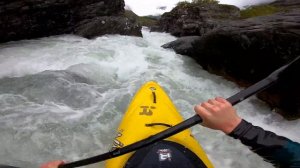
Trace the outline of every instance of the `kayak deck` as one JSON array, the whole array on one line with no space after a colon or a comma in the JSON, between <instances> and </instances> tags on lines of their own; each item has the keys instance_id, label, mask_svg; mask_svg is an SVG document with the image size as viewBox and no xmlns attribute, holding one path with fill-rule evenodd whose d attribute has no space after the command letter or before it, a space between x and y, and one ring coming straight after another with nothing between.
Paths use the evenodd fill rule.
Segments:
<instances>
[{"instance_id":1,"label":"kayak deck","mask_svg":"<svg viewBox=\"0 0 300 168\"><path fill-rule=\"evenodd\" d=\"M183 119L172 102L168 96L164 91L156 82L150 81L143 85L134 97L125 114L117 131L117 135L113 143L113 149L120 148L131 144L149 137L158 133L162 131L183 121ZM205 165L209 168L213 167L202 148L195 138L192 136L191 131L187 129L166 139L168 141L175 142L182 145L187 148L193 152L203 161ZM118 168L123 167L134 152L106 161L106 168Z\"/></svg>"}]
</instances>

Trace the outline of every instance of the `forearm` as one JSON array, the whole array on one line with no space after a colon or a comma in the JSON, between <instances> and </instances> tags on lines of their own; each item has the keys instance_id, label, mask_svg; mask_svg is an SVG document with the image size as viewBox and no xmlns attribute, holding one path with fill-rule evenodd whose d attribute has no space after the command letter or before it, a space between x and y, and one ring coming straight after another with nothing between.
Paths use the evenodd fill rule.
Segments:
<instances>
[{"instance_id":1,"label":"forearm","mask_svg":"<svg viewBox=\"0 0 300 168\"><path fill-rule=\"evenodd\" d=\"M245 145L249 146L252 151L256 153L262 157L267 161L273 163L277 167L286 167L284 168L299 166L300 168L300 144L292 141L284 137L276 135L272 132L263 130L262 128L255 126L248 122L242 119L242 122L228 135L236 139L238 139Z\"/></svg>"}]
</instances>

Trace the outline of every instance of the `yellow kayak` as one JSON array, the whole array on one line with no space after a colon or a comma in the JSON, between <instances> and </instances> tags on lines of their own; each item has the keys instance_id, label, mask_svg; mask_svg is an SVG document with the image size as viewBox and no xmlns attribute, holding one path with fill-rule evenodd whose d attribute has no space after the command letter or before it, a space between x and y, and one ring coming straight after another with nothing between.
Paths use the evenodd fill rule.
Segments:
<instances>
[{"instance_id":1,"label":"yellow kayak","mask_svg":"<svg viewBox=\"0 0 300 168\"><path fill-rule=\"evenodd\" d=\"M113 143L113 149L121 148L154 135L162 131L183 121L183 118L162 88L155 82L151 81L143 85L134 97L125 114L117 131L117 135ZM193 158L194 165L201 164L203 165L195 167L203 167L212 168L213 166L206 154L198 142L193 136L190 130L188 129L172 136L159 143L153 145L144 149L114 158L106 161L106 168L128 168L135 164L138 167L152 167L150 165L156 164L155 162L160 165L155 167L164 167L164 165L172 165L177 164L178 167L184 167L178 164L184 164L186 160ZM185 153L188 157L184 158Z\"/></svg>"}]
</instances>

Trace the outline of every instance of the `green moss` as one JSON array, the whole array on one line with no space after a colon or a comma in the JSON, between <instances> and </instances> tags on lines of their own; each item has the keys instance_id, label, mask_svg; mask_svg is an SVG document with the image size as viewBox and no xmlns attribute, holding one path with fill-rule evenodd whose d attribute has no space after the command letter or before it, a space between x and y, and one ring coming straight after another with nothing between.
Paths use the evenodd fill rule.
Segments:
<instances>
[{"instance_id":1,"label":"green moss","mask_svg":"<svg viewBox=\"0 0 300 168\"><path fill-rule=\"evenodd\" d=\"M277 7L270 5L261 5L257 6L251 6L243 10L241 10L241 18L248 18L260 16L270 15L281 11L281 9Z\"/></svg>"}]
</instances>

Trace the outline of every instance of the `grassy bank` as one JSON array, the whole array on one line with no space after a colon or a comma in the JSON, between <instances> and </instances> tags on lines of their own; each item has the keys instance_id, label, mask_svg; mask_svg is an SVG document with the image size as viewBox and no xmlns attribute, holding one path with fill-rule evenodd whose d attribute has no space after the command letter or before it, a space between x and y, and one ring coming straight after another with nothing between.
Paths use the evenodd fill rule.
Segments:
<instances>
[{"instance_id":1,"label":"grassy bank","mask_svg":"<svg viewBox=\"0 0 300 168\"><path fill-rule=\"evenodd\" d=\"M279 8L271 5L259 5L257 6L251 6L245 9L241 10L241 18L245 19L248 18L260 16L270 15L281 11L283 10Z\"/></svg>"},{"instance_id":2,"label":"grassy bank","mask_svg":"<svg viewBox=\"0 0 300 168\"><path fill-rule=\"evenodd\" d=\"M129 18L131 18L137 20L138 23L142 26L146 26L148 27L156 25L158 21L159 20L151 17L145 16L141 17L137 15L133 12L128 10L125 11L125 16Z\"/></svg>"}]
</instances>

